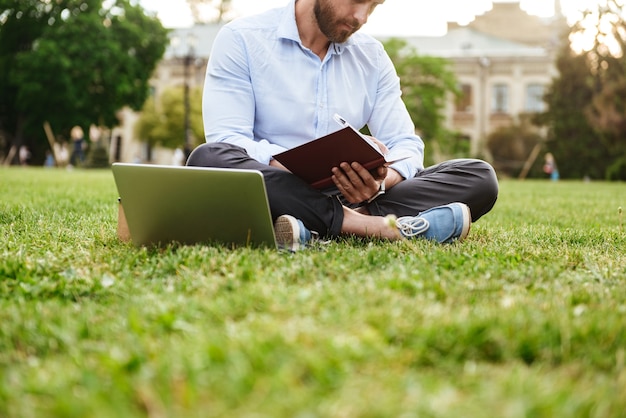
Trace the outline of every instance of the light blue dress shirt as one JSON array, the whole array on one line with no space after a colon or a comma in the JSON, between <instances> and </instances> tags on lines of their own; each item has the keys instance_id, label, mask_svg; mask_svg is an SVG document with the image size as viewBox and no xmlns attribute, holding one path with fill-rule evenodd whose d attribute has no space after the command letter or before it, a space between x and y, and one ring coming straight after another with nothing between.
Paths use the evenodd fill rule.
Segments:
<instances>
[{"instance_id":1,"label":"light blue dress shirt","mask_svg":"<svg viewBox=\"0 0 626 418\"><path fill-rule=\"evenodd\" d=\"M357 32L342 44L331 44L323 61L301 43L295 19L295 0L291 0L287 6L256 15L235 20L224 26L217 35L209 61L203 95L203 120L207 142L228 142L245 148L249 155L260 162L268 164L273 155L342 128L332 117L336 112L357 128L368 126L372 135L382 142L390 149L411 153L412 157L391 166L405 178L413 177L423 166L424 143L415 133L414 126L402 100L399 79L392 63L381 43L370 36Z\"/></svg>"}]
</instances>

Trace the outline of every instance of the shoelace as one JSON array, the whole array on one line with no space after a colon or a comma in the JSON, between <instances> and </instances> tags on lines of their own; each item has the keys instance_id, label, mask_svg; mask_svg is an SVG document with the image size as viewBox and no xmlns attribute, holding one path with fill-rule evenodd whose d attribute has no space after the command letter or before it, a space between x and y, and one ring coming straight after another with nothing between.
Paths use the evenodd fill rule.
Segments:
<instances>
[{"instance_id":1,"label":"shoelace","mask_svg":"<svg viewBox=\"0 0 626 418\"><path fill-rule=\"evenodd\" d=\"M399 218L395 221L398 228L405 237L413 237L421 234L427 231L429 227L429 223L426 219L418 217L408 217L404 218Z\"/></svg>"}]
</instances>

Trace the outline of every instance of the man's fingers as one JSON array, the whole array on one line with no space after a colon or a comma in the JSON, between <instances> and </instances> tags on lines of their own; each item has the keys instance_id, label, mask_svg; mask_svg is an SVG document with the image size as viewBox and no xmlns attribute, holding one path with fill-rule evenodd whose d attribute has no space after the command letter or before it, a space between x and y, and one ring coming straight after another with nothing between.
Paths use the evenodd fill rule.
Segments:
<instances>
[{"instance_id":1,"label":"man's fingers","mask_svg":"<svg viewBox=\"0 0 626 418\"><path fill-rule=\"evenodd\" d=\"M365 179L362 178L362 172L356 169L361 166L356 163L352 163L358 165L354 167L347 163L342 163L340 166L341 171L343 171L349 182L353 185L358 188L365 183Z\"/></svg>"},{"instance_id":2,"label":"man's fingers","mask_svg":"<svg viewBox=\"0 0 626 418\"><path fill-rule=\"evenodd\" d=\"M377 180L381 180L387 178L388 168L387 166L381 166L377 168L376 173L377 173L376 178Z\"/></svg>"},{"instance_id":3,"label":"man's fingers","mask_svg":"<svg viewBox=\"0 0 626 418\"><path fill-rule=\"evenodd\" d=\"M365 187L372 188L378 188L378 183L377 178L374 177L371 172L358 163L353 162L350 167L355 175L358 176L359 180Z\"/></svg>"},{"instance_id":4,"label":"man's fingers","mask_svg":"<svg viewBox=\"0 0 626 418\"><path fill-rule=\"evenodd\" d=\"M332 179L338 189L347 200L352 203L358 203L368 199L379 189L379 183L370 172L358 163L343 163L338 167L334 168Z\"/></svg>"}]
</instances>

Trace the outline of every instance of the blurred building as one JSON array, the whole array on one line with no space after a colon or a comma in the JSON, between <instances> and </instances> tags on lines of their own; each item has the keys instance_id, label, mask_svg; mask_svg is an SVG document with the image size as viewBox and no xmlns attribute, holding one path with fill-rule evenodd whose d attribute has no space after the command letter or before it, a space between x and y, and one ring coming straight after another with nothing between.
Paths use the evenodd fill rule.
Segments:
<instances>
[{"instance_id":1,"label":"blurred building","mask_svg":"<svg viewBox=\"0 0 626 418\"><path fill-rule=\"evenodd\" d=\"M471 142L472 155L480 155L484 150L485 138L496 129L520 121L524 116L543 111L546 107L542 97L556 75L555 60L560 35L566 26L565 20L559 13L555 18L545 19L530 15L520 9L519 3L494 3L492 10L477 18L467 26L449 24L447 35L440 37L413 37L404 39L421 54L442 57L450 61L458 80L461 97L450 99L446 110L446 122L448 128L459 132Z\"/></svg>"},{"instance_id":2,"label":"blurred building","mask_svg":"<svg viewBox=\"0 0 626 418\"><path fill-rule=\"evenodd\" d=\"M521 9L519 3L494 3L492 10L477 18L467 26L450 24L446 35L439 37L415 37L403 38L421 54L448 58L459 81L460 98L450 98L446 111L446 122L448 128L459 132L471 142L472 155L480 155L483 151L486 137L497 128L514 123L524 116L544 110L543 96L553 77L557 76L554 64L559 36L566 26L564 18L559 14L554 18L545 19L529 15ZM202 86L212 44L221 25L216 23L175 30L170 34L171 42L152 79L153 94L158 95L166 88L187 83L190 88ZM133 127L138 115L126 109L122 116L124 123L113 135L111 157L118 161L140 161L169 164L174 151L148 147L134 136Z\"/></svg>"}]
</instances>

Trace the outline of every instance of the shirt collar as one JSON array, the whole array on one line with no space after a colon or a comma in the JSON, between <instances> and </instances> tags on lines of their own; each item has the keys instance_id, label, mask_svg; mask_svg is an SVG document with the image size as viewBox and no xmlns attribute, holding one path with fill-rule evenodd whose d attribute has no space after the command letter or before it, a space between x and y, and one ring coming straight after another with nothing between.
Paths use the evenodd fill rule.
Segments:
<instances>
[{"instance_id":1,"label":"shirt collar","mask_svg":"<svg viewBox=\"0 0 626 418\"><path fill-rule=\"evenodd\" d=\"M277 29L277 35L279 38L288 39L298 43L302 45L295 18L295 4L297 0L291 0L284 9L283 15ZM329 50L332 54L342 54L346 47L354 43L352 36L345 43L331 43Z\"/></svg>"}]
</instances>

